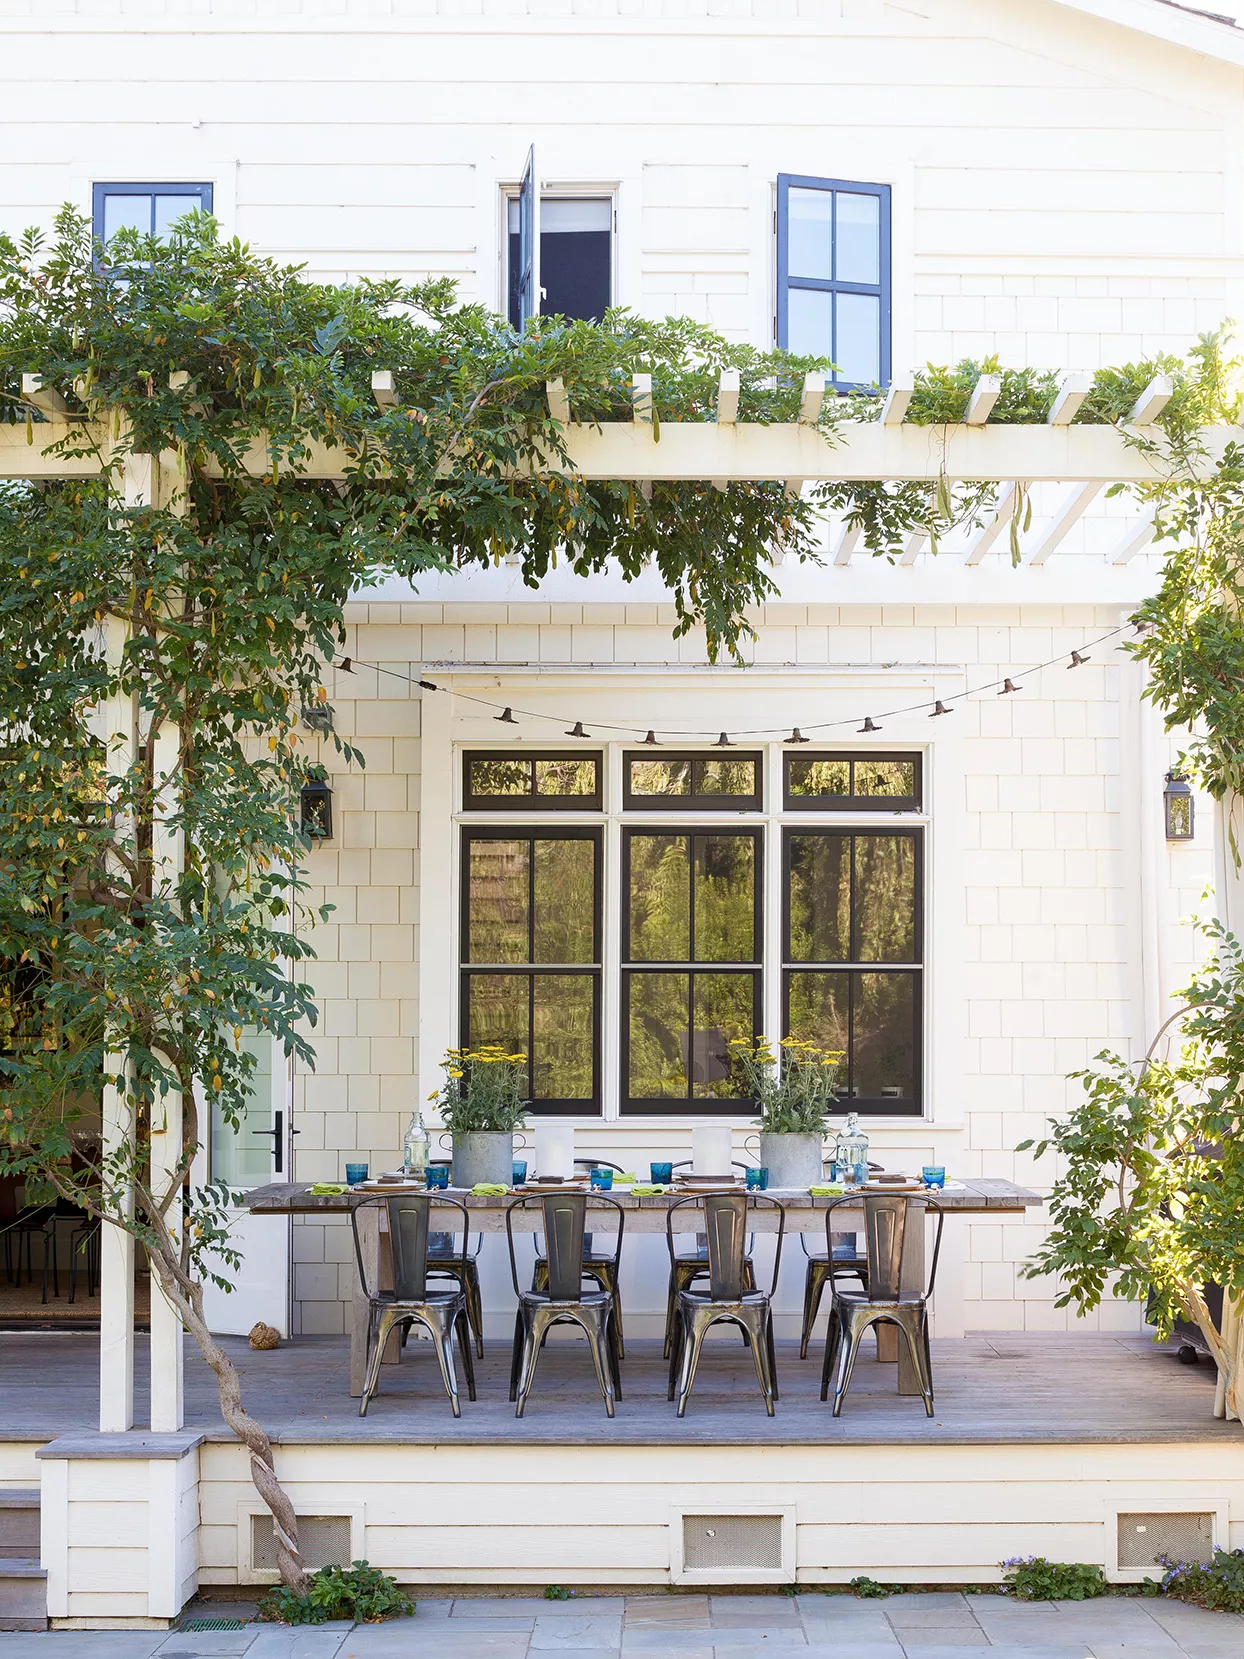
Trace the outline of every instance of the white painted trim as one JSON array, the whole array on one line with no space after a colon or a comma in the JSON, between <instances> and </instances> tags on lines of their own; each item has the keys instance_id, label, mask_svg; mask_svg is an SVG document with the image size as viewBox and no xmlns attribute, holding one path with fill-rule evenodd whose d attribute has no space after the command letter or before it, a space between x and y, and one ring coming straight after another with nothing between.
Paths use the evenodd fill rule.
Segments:
<instances>
[{"instance_id":1,"label":"white painted trim","mask_svg":"<svg viewBox=\"0 0 1244 1659\"><path fill-rule=\"evenodd\" d=\"M41 1564L46 1573L47 1612L49 1619L67 1618L69 1614L69 1554L68 1529L70 1459L46 1459L39 1463Z\"/></svg>"},{"instance_id":2,"label":"white painted trim","mask_svg":"<svg viewBox=\"0 0 1244 1659\"><path fill-rule=\"evenodd\" d=\"M456 903L453 875L457 865L454 850L456 785L451 737L454 715L452 693L424 693L421 698L421 743L418 978L419 992L418 1101L425 1102L440 1086L439 1060L457 1038L457 1000L455 978L448 966L458 963L454 923Z\"/></svg>"},{"instance_id":3,"label":"white painted trim","mask_svg":"<svg viewBox=\"0 0 1244 1659\"><path fill-rule=\"evenodd\" d=\"M1135 1489L1127 1488L1125 1497L1116 1488L1107 1493L1103 1506L1105 1569L1107 1580L1112 1583L1140 1583L1154 1576L1157 1569L1122 1568L1118 1561L1118 1517L1122 1514L1169 1514L1210 1513L1213 1517L1213 1548L1230 1549L1230 1499L1219 1491L1191 1487L1184 1493L1173 1495L1168 1487L1158 1490L1142 1486Z\"/></svg>"},{"instance_id":4,"label":"white painted trim","mask_svg":"<svg viewBox=\"0 0 1244 1659\"><path fill-rule=\"evenodd\" d=\"M797 1570L796 1545L796 1506L792 1504L716 1504L709 1495L699 1500L687 1499L671 1504L669 1526L670 1560L670 1577L673 1584L771 1584L794 1583ZM781 1567L776 1569L743 1568L732 1570L687 1568L684 1564L684 1522L687 1515L703 1515L709 1513L732 1517L779 1516L781 1521Z\"/></svg>"}]
</instances>

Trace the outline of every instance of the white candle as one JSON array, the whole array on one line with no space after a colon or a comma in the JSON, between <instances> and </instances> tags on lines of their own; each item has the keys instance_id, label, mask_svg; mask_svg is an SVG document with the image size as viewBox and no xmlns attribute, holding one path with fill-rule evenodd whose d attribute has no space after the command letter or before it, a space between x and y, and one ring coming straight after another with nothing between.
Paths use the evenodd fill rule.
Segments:
<instances>
[{"instance_id":1,"label":"white candle","mask_svg":"<svg viewBox=\"0 0 1244 1659\"><path fill-rule=\"evenodd\" d=\"M731 1167L732 1131L728 1126L706 1125L692 1129L693 1173L697 1176L716 1176L729 1174Z\"/></svg>"},{"instance_id":2,"label":"white candle","mask_svg":"<svg viewBox=\"0 0 1244 1659\"><path fill-rule=\"evenodd\" d=\"M542 1176L558 1176L568 1180L574 1173L573 1126L568 1124L549 1123L537 1126L535 1133L535 1173Z\"/></svg>"}]
</instances>

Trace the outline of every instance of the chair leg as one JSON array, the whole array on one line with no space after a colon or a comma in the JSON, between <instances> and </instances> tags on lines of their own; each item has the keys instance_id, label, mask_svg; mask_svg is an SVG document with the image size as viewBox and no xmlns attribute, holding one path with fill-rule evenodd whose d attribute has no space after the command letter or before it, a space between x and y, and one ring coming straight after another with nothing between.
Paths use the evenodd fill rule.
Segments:
<instances>
[{"instance_id":1,"label":"chair leg","mask_svg":"<svg viewBox=\"0 0 1244 1659\"><path fill-rule=\"evenodd\" d=\"M774 1415L774 1391L770 1369L769 1346L765 1329L767 1311L762 1307L753 1307L745 1311L751 1326L751 1346L756 1374L769 1417Z\"/></svg>"},{"instance_id":2,"label":"chair leg","mask_svg":"<svg viewBox=\"0 0 1244 1659\"><path fill-rule=\"evenodd\" d=\"M851 1319L843 1330L838 1350L834 1391L833 1416L840 1417L842 1404L852 1376L859 1348L866 1326Z\"/></svg>"},{"instance_id":3,"label":"chair leg","mask_svg":"<svg viewBox=\"0 0 1244 1659\"><path fill-rule=\"evenodd\" d=\"M544 1338L553 1321L542 1319L540 1310L523 1309L523 1323L522 1368L517 1390L516 1417L521 1418L533 1383Z\"/></svg>"},{"instance_id":4,"label":"chair leg","mask_svg":"<svg viewBox=\"0 0 1244 1659\"><path fill-rule=\"evenodd\" d=\"M664 1359L670 1359L675 1336L677 1305L677 1268L671 1263L667 1289L667 1309L663 1355ZM671 1391L670 1399L675 1398Z\"/></svg>"},{"instance_id":5,"label":"chair leg","mask_svg":"<svg viewBox=\"0 0 1244 1659\"><path fill-rule=\"evenodd\" d=\"M378 1386L380 1368L391 1325L386 1313L378 1314L373 1304L369 1312L368 1345L368 1363L359 1411L360 1416L366 1416L368 1405Z\"/></svg>"},{"instance_id":6,"label":"chair leg","mask_svg":"<svg viewBox=\"0 0 1244 1659\"><path fill-rule=\"evenodd\" d=\"M831 1300L831 1305L822 1370L820 1398L823 1402L827 1399L830 1378L836 1362L838 1348L842 1339L841 1323L836 1307Z\"/></svg>"},{"instance_id":7,"label":"chair leg","mask_svg":"<svg viewBox=\"0 0 1244 1659\"><path fill-rule=\"evenodd\" d=\"M621 1336L616 1308L611 1304L607 1320L607 1336L610 1365L616 1399L622 1400L622 1390L620 1365L622 1357Z\"/></svg>"},{"instance_id":8,"label":"chair leg","mask_svg":"<svg viewBox=\"0 0 1244 1659\"><path fill-rule=\"evenodd\" d=\"M466 1265L464 1290L466 1294L468 1323L473 1331L477 1355L482 1358L484 1354L484 1342L482 1308L482 1296L478 1266L474 1261L469 1261Z\"/></svg>"},{"instance_id":9,"label":"chair leg","mask_svg":"<svg viewBox=\"0 0 1244 1659\"><path fill-rule=\"evenodd\" d=\"M613 1320L615 1337L619 1358L625 1358L624 1335L622 1316L622 1307L617 1275L611 1263L597 1268L593 1275L602 1288L611 1296L613 1307Z\"/></svg>"},{"instance_id":10,"label":"chair leg","mask_svg":"<svg viewBox=\"0 0 1244 1659\"><path fill-rule=\"evenodd\" d=\"M511 1373L509 1399L512 1403L516 1401L523 1351L524 1322L521 1306L516 1315L512 1354Z\"/></svg>"},{"instance_id":11,"label":"chair leg","mask_svg":"<svg viewBox=\"0 0 1244 1659\"><path fill-rule=\"evenodd\" d=\"M914 1330L907 1320L899 1321L899 1327L907 1344L920 1386L927 1417L934 1416L934 1405L931 1375L930 1354L928 1344L927 1317L921 1317L919 1330Z\"/></svg>"},{"instance_id":12,"label":"chair leg","mask_svg":"<svg viewBox=\"0 0 1244 1659\"><path fill-rule=\"evenodd\" d=\"M778 1385L773 1322L771 1305L766 1304L765 1325L766 1346L771 1387L774 1401L778 1401L780 1397Z\"/></svg>"},{"instance_id":13,"label":"chair leg","mask_svg":"<svg viewBox=\"0 0 1244 1659\"><path fill-rule=\"evenodd\" d=\"M453 1324L446 1319L434 1327L430 1327L445 1389L450 1398L453 1415L458 1419L461 1413L452 1340Z\"/></svg>"},{"instance_id":14,"label":"chair leg","mask_svg":"<svg viewBox=\"0 0 1244 1659\"><path fill-rule=\"evenodd\" d=\"M463 1367L467 1384L468 1400L476 1402L476 1385L474 1369L474 1356L472 1350L472 1336L468 1311L465 1307L460 1311L455 1323L463 1358Z\"/></svg>"},{"instance_id":15,"label":"chair leg","mask_svg":"<svg viewBox=\"0 0 1244 1659\"><path fill-rule=\"evenodd\" d=\"M803 1319L801 1334L800 1358L805 1360L812 1333L822 1300L826 1282L826 1276L820 1272L821 1264L814 1261L809 1261L806 1268Z\"/></svg>"},{"instance_id":16,"label":"chair leg","mask_svg":"<svg viewBox=\"0 0 1244 1659\"><path fill-rule=\"evenodd\" d=\"M612 1310L610 1304L605 1304L598 1322L583 1322L582 1327L586 1333L599 1386L606 1405L607 1416L612 1419L615 1414L615 1395L612 1368L612 1355L606 1351Z\"/></svg>"},{"instance_id":17,"label":"chair leg","mask_svg":"<svg viewBox=\"0 0 1244 1659\"><path fill-rule=\"evenodd\" d=\"M695 1377L705 1333L708 1327L692 1315L683 1314L684 1328L682 1335L683 1350L678 1389L677 1415L680 1419L684 1416L687 1402Z\"/></svg>"},{"instance_id":18,"label":"chair leg","mask_svg":"<svg viewBox=\"0 0 1244 1659\"><path fill-rule=\"evenodd\" d=\"M683 1334L683 1324L681 1312L676 1305L673 1310L673 1324L667 1335L666 1346L666 1356L669 1361L668 1387L667 1398L671 1403L676 1399L677 1381L681 1366Z\"/></svg>"}]
</instances>

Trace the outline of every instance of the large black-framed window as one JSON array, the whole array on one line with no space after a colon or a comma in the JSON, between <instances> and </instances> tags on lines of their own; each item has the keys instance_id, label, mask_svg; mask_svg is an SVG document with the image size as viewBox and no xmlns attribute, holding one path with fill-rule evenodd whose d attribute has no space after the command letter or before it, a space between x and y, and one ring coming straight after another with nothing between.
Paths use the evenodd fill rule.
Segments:
<instances>
[{"instance_id":1,"label":"large black-framed window","mask_svg":"<svg viewBox=\"0 0 1244 1659\"><path fill-rule=\"evenodd\" d=\"M664 825L626 827L623 832L621 881L622 909L621 1112L625 1115L693 1114L744 1115L754 1112L754 1103L740 1096L730 1054L731 1040L755 1038L762 1026L763 831Z\"/></svg>"},{"instance_id":2,"label":"large black-framed window","mask_svg":"<svg viewBox=\"0 0 1244 1659\"><path fill-rule=\"evenodd\" d=\"M783 852L783 1018L785 1034L843 1052L840 1094L863 1115L918 1115L922 1110L923 832L920 828L847 830L796 827L785 829Z\"/></svg>"},{"instance_id":3,"label":"large black-framed window","mask_svg":"<svg viewBox=\"0 0 1244 1659\"><path fill-rule=\"evenodd\" d=\"M463 807L470 811L600 811L602 804L603 759L600 752L548 751L523 752L511 749L496 751L467 751L463 757Z\"/></svg>"},{"instance_id":4,"label":"large black-framed window","mask_svg":"<svg viewBox=\"0 0 1244 1659\"><path fill-rule=\"evenodd\" d=\"M805 752L787 752L784 757L784 806L789 811L841 812L920 811L922 803L922 756L918 753L834 752L813 750Z\"/></svg>"},{"instance_id":5,"label":"large black-framed window","mask_svg":"<svg viewBox=\"0 0 1244 1659\"><path fill-rule=\"evenodd\" d=\"M623 753L623 803L626 810L699 812L706 810L760 811L763 800L763 752L716 753L701 751L659 753L643 750Z\"/></svg>"},{"instance_id":6,"label":"large black-framed window","mask_svg":"<svg viewBox=\"0 0 1244 1659\"><path fill-rule=\"evenodd\" d=\"M463 828L462 849L460 1032L465 1048L494 1042L527 1054L532 1107L537 1113L591 1115L601 1110L600 1065L602 829L589 826L555 828L547 823L532 827Z\"/></svg>"},{"instance_id":7,"label":"large black-framed window","mask_svg":"<svg viewBox=\"0 0 1244 1659\"><path fill-rule=\"evenodd\" d=\"M777 175L777 344L796 354L830 358L835 366L833 384L841 391L888 384L891 373L890 186L802 175Z\"/></svg>"},{"instance_id":8,"label":"large black-framed window","mask_svg":"<svg viewBox=\"0 0 1244 1659\"><path fill-rule=\"evenodd\" d=\"M95 182L92 192L93 238L106 246L119 229L130 228L144 235L166 236L174 223L193 210L212 213L214 192L211 182Z\"/></svg>"}]
</instances>

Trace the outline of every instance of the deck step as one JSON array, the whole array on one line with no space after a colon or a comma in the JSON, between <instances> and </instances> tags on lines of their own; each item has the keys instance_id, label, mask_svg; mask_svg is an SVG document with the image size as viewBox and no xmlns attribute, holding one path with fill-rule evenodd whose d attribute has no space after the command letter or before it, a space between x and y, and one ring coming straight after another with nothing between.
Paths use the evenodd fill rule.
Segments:
<instances>
[{"instance_id":1,"label":"deck step","mask_svg":"<svg viewBox=\"0 0 1244 1659\"><path fill-rule=\"evenodd\" d=\"M41 1550L40 1527L40 1493L38 1488L11 1488L0 1491L0 1558L9 1559L38 1558Z\"/></svg>"},{"instance_id":2,"label":"deck step","mask_svg":"<svg viewBox=\"0 0 1244 1659\"><path fill-rule=\"evenodd\" d=\"M0 1631L42 1631L47 1629L46 1595L46 1575L38 1557L0 1557Z\"/></svg>"}]
</instances>

